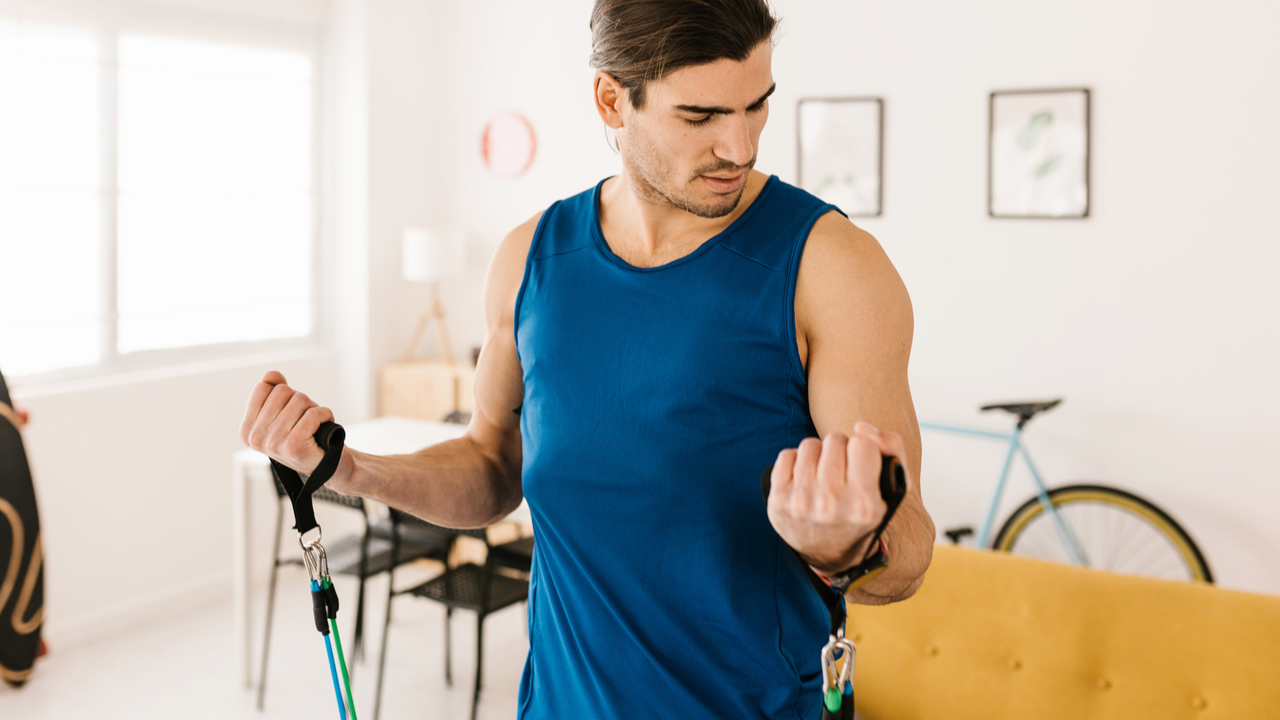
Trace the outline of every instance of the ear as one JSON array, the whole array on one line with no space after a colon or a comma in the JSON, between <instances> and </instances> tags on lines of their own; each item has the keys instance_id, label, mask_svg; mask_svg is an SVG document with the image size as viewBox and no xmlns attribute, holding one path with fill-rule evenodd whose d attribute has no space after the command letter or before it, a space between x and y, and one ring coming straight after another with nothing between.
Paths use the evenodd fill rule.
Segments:
<instances>
[{"instance_id":1,"label":"ear","mask_svg":"<svg viewBox=\"0 0 1280 720\"><path fill-rule=\"evenodd\" d=\"M594 98L598 113L606 126L616 129L623 127L622 107L625 102L626 93L618 81L608 74L598 70L594 77Z\"/></svg>"}]
</instances>

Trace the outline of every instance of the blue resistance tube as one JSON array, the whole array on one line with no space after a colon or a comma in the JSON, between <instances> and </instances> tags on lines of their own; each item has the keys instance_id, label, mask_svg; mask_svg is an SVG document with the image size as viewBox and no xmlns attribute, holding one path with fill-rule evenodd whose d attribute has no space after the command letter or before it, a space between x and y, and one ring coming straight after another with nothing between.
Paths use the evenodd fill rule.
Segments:
<instances>
[{"instance_id":1,"label":"blue resistance tube","mask_svg":"<svg viewBox=\"0 0 1280 720\"><path fill-rule=\"evenodd\" d=\"M341 720L346 720L347 715L340 684L333 652L333 646L329 635L325 634L324 636L329 665L330 669ZM318 581L312 580L311 585L312 592L320 592L320 587Z\"/></svg>"}]
</instances>

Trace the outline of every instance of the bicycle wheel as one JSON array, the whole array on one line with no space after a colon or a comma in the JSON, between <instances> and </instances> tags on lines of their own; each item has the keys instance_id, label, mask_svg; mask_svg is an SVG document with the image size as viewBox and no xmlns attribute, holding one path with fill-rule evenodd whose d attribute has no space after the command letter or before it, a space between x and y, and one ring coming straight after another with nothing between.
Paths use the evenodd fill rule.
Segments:
<instances>
[{"instance_id":1,"label":"bicycle wheel","mask_svg":"<svg viewBox=\"0 0 1280 720\"><path fill-rule=\"evenodd\" d=\"M1072 485L1051 490L1048 494L1059 515L1080 543L1090 566L1104 570L1172 580L1212 582L1211 572L1201 553L1189 536L1172 518L1149 502L1124 491L1098 485ZM1014 512L1001 528L993 544L993 548L1015 554L1066 563L1070 560L1052 518L1046 514L1037 497L1033 497Z\"/></svg>"}]
</instances>

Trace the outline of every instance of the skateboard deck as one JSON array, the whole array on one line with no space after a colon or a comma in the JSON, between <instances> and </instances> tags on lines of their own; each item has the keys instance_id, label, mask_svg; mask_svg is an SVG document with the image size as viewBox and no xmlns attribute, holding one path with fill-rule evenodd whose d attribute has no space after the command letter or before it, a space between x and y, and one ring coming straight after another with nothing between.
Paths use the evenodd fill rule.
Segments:
<instances>
[{"instance_id":1,"label":"skateboard deck","mask_svg":"<svg viewBox=\"0 0 1280 720\"><path fill-rule=\"evenodd\" d=\"M14 411L5 379L0 374L0 679L17 688L30 678L40 645L40 632L43 621L43 556L34 488L20 429L20 420Z\"/></svg>"}]
</instances>

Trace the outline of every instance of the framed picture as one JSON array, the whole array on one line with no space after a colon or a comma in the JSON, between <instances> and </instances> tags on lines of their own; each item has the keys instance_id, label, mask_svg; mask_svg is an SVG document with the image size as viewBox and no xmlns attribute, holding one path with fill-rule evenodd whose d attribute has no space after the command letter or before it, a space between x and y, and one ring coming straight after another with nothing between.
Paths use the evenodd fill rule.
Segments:
<instances>
[{"instance_id":1,"label":"framed picture","mask_svg":"<svg viewBox=\"0 0 1280 720\"><path fill-rule=\"evenodd\" d=\"M1005 91L990 93L990 117L988 182L989 216L999 218L1088 218L1090 205L1090 90L1083 88L1049 90Z\"/></svg>"},{"instance_id":2,"label":"framed picture","mask_svg":"<svg viewBox=\"0 0 1280 720\"><path fill-rule=\"evenodd\" d=\"M882 215L883 149L883 100L879 98L818 98L801 100L798 105L797 128L797 179L801 188L838 207L851 217L873 217Z\"/></svg>"}]
</instances>

